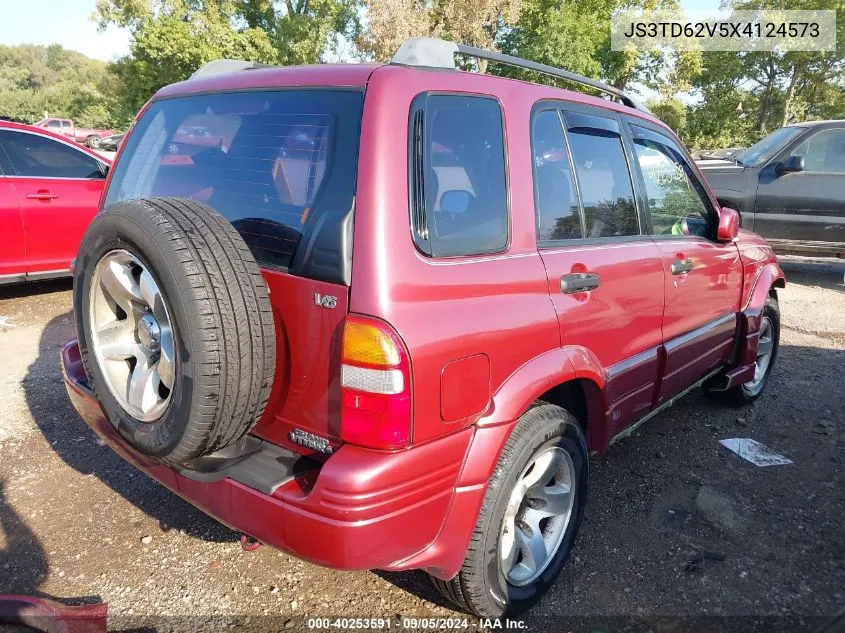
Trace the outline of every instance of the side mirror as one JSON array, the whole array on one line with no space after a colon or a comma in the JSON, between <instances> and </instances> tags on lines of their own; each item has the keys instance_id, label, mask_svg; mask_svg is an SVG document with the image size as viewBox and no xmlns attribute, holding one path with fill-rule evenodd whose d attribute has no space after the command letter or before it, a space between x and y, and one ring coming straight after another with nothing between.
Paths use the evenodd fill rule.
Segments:
<instances>
[{"instance_id":1,"label":"side mirror","mask_svg":"<svg viewBox=\"0 0 845 633\"><path fill-rule=\"evenodd\" d=\"M440 207L443 212L459 215L465 213L469 208L473 197L470 192L463 190L449 190L442 194L440 202Z\"/></svg>"},{"instance_id":2,"label":"side mirror","mask_svg":"<svg viewBox=\"0 0 845 633\"><path fill-rule=\"evenodd\" d=\"M717 234L717 239L722 242L731 242L735 240L738 235L740 220L739 214L736 210L726 207L721 207L719 214L719 220Z\"/></svg>"},{"instance_id":3,"label":"side mirror","mask_svg":"<svg viewBox=\"0 0 845 633\"><path fill-rule=\"evenodd\" d=\"M792 155L777 165L777 172L779 175L804 171L805 168L804 163L804 157L801 156Z\"/></svg>"}]
</instances>

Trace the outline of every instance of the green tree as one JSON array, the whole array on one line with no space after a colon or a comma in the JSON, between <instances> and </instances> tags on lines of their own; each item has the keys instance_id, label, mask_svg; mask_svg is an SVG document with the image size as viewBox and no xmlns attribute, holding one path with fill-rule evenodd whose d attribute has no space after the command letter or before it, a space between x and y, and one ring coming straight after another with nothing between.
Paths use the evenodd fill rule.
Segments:
<instances>
[{"instance_id":1,"label":"green tree","mask_svg":"<svg viewBox=\"0 0 845 633\"><path fill-rule=\"evenodd\" d=\"M188 20L173 15L159 16L144 23L143 27L136 31L130 46L131 56L118 62L115 66L117 73L125 82L130 103L137 109L162 86L187 79L194 71L207 62L220 58L245 59L268 63L278 62L278 56L266 33L258 29L233 30L216 16L207 13L194 15Z\"/></svg>"},{"instance_id":2,"label":"green tree","mask_svg":"<svg viewBox=\"0 0 845 633\"><path fill-rule=\"evenodd\" d=\"M652 113L668 125L680 136L686 135L687 129L687 107L683 102L676 98L667 98L662 100L649 102L648 106Z\"/></svg>"},{"instance_id":3,"label":"green tree","mask_svg":"<svg viewBox=\"0 0 845 633\"><path fill-rule=\"evenodd\" d=\"M615 10L639 7L649 9L678 9L678 0L525 0L514 28L501 33L501 46L505 52L554 66L561 67L589 77L603 80L620 89L627 89L635 82L657 89L665 86L670 79L680 85L687 83L692 75L700 69L698 53L668 54L663 51L638 52L633 50L612 51L609 24L611 15ZM530 73L509 69L500 69L501 74L520 77L531 77Z\"/></svg>"},{"instance_id":4,"label":"green tree","mask_svg":"<svg viewBox=\"0 0 845 633\"><path fill-rule=\"evenodd\" d=\"M779 9L811 10L820 9L837 10L837 46L834 52L781 51L765 52L705 52L702 57L702 70L692 81L694 91L702 100L688 111L688 142L700 147L713 147L751 144L769 132L793 121L833 118L845 118L845 0L731 0L729 7L738 10Z\"/></svg>"},{"instance_id":5,"label":"green tree","mask_svg":"<svg viewBox=\"0 0 845 633\"><path fill-rule=\"evenodd\" d=\"M114 64L116 72L125 81L130 109L139 107L156 91L164 85L186 79L201 65L218 58L235 58L267 63L290 64L317 63L333 45L339 34L353 35L357 32L358 0L285 0L284 4L267 0L99 0L94 17L101 29L113 24L129 29L132 35L130 55Z\"/></svg>"},{"instance_id":6,"label":"green tree","mask_svg":"<svg viewBox=\"0 0 845 633\"><path fill-rule=\"evenodd\" d=\"M496 48L500 33L514 24L518 16L523 0L366 0L367 27L360 33L356 43L364 57L386 62L406 39L417 36L432 36L487 49ZM477 66L481 71L485 70L486 64L480 61Z\"/></svg>"},{"instance_id":7,"label":"green tree","mask_svg":"<svg viewBox=\"0 0 845 633\"><path fill-rule=\"evenodd\" d=\"M772 127L781 127L798 117L794 115L813 116L812 108L807 112L793 111L793 106L797 103L809 106L811 102L805 99L806 94L817 92L823 86L832 82L845 91L845 0L732 0L730 6L736 10L755 10L766 9L789 10L835 10L837 15L836 50L828 52L799 51L739 53L740 60L744 63L747 77L757 85L757 92L761 97L761 107L756 120L758 132L765 132L770 122ZM771 111L778 100L777 115Z\"/></svg>"},{"instance_id":8,"label":"green tree","mask_svg":"<svg viewBox=\"0 0 845 633\"><path fill-rule=\"evenodd\" d=\"M354 38L359 29L358 12L361 0L285 0L279 3L268 0L98 0L94 17L101 29L113 24L130 29L135 40L155 38L157 30L163 30L165 35L175 34L175 26L169 23L179 20L200 25L193 33L205 31L210 36L223 36L220 48L242 47L251 53L265 55L268 41L274 52L272 61L284 64L298 64L317 63L335 44L338 35ZM219 43L207 39L203 48L214 48ZM145 38L147 30L152 33Z\"/></svg>"},{"instance_id":9,"label":"green tree","mask_svg":"<svg viewBox=\"0 0 845 633\"><path fill-rule=\"evenodd\" d=\"M43 117L45 112L51 115L72 118L81 126L123 127L131 116L120 107L122 86L114 73L103 61L90 59L79 53L67 50L57 45L47 46L23 45L14 47L0 46L0 114L33 122Z\"/></svg>"}]
</instances>

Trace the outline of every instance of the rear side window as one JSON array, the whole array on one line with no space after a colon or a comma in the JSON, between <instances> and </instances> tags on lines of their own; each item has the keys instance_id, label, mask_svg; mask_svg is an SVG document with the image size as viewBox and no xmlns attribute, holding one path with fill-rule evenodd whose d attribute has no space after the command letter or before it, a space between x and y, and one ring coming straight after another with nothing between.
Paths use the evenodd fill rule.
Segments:
<instances>
[{"instance_id":1,"label":"rear side window","mask_svg":"<svg viewBox=\"0 0 845 633\"><path fill-rule=\"evenodd\" d=\"M205 203L226 217L244 238L260 265L284 268L293 273L334 282L348 283L351 233L351 217L355 186L363 94L357 90L287 90L268 92L234 92L172 98L154 102L135 127L116 166L104 203L108 205L122 200L165 196L188 197ZM301 248L301 242L314 243L314 248Z\"/></svg>"},{"instance_id":2,"label":"rear side window","mask_svg":"<svg viewBox=\"0 0 845 633\"><path fill-rule=\"evenodd\" d=\"M5 130L0 132L0 145L7 155L12 168L9 174L25 177L82 179L98 179L104 177L97 160L77 149L56 140L32 133Z\"/></svg>"},{"instance_id":3,"label":"rear side window","mask_svg":"<svg viewBox=\"0 0 845 633\"><path fill-rule=\"evenodd\" d=\"M411 114L410 170L411 214L414 239L419 249L429 256L455 256L497 252L505 249L508 242L508 210L505 165L505 150L501 107L495 99L475 96L423 95L414 102Z\"/></svg>"},{"instance_id":4,"label":"rear side window","mask_svg":"<svg viewBox=\"0 0 845 633\"><path fill-rule=\"evenodd\" d=\"M570 145L585 218L585 238L594 238L639 235L640 229L630 174L617 122L613 119L573 112L565 112L567 133Z\"/></svg>"},{"instance_id":5,"label":"rear side window","mask_svg":"<svg viewBox=\"0 0 845 633\"><path fill-rule=\"evenodd\" d=\"M713 216L708 209L707 197L684 158L673 142L665 136L644 128L632 125L631 129L637 158L645 187L655 235L694 235L706 238L711 232Z\"/></svg>"}]
</instances>

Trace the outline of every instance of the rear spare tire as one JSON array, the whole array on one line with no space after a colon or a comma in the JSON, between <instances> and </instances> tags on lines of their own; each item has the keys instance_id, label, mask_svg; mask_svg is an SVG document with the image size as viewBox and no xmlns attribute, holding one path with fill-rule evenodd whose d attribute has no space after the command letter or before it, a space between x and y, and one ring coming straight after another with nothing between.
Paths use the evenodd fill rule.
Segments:
<instances>
[{"instance_id":1,"label":"rear spare tire","mask_svg":"<svg viewBox=\"0 0 845 633\"><path fill-rule=\"evenodd\" d=\"M275 368L275 332L267 287L249 248L231 224L208 206L188 199L160 198L116 203L95 217L85 234L76 260L74 276L74 307L80 351L92 387L110 422L134 449L145 455L179 465L229 446L244 436L261 417L269 396Z\"/></svg>"}]
</instances>

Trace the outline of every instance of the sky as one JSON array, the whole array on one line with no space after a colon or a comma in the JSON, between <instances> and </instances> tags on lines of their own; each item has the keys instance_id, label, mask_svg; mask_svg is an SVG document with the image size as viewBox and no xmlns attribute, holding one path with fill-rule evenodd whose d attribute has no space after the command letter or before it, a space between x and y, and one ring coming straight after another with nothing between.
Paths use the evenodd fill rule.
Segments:
<instances>
[{"instance_id":1,"label":"sky","mask_svg":"<svg viewBox=\"0 0 845 633\"><path fill-rule=\"evenodd\" d=\"M101 33L91 19L97 0L0 0L0 44L11 45L30 43L45 45L57 43L66 48L78 51L90 57L108 61L129 53L129 32L112 27Z\"/></svg>"}]
</instances>

